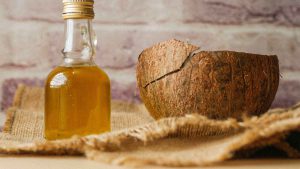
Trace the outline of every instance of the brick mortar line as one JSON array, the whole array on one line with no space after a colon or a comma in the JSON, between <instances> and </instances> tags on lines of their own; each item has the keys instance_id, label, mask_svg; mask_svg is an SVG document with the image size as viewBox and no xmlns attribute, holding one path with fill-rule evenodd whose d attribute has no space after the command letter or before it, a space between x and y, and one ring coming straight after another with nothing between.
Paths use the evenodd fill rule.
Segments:
<instances>
[{"instance_id":1,"label":"brick mortar line","mask_svg":"<svg viewBox=\"0 0 300 169\"><path fill-rule=\"evenodd\" d=\"M176 31L180 30L199 31L205 30L206 31L213 31L234 32L253 31L270 32L274 32L274 30L279 31L287 32L294 31L300 31L300 26L298 27L284 26L264 23L260 24L253 24L233 25L235 24L227 25L223 25L203 23L171 23L173 22L167 23L157 23L139 24L135 24L105 23L101 23L93 22L94 28L102 29L106 28L118 30L121 29L135 29L148 30L172 30ZM30 20L32 21L22 21L22 22L11 20L4 20L2 25L10 25L14 27L21 25L32 25L36 23L35 27L40 25L42 27L46 25L50 25L54 26L49 28L51 29L55 28L63 30L64 26L64 22L56 22L52 23Z\"/></svg>"},{"instance_id":2,"label":"brick mortar line","mask_svg":"<svg viewBox=\"0 0 300 169\"><path fill-rule=\"evenodd\" d=\"M171 31L169 30L178 31L193 31L197 32L201 31L220 32L220 31L225 32L231 33L240 32L253 32L257 31L264 32L269 32L271 33L275 31L280 31L284 33L289 33L299 31L300 33L300 27L279 27L275 25L258 24L242 25L237 26L235 25L222 25L200 24L182 24L171 23L167 24L158 24L136 25L130 25L122 24L118 25L110 24L94 24L94 28L105 29L103 28L114 30L112 29L118 30L127 29L131 29L129 30L135 29L135 30L139 28L142 30L166 31Z\"/></svg>"},{"instance_id":3,"label":"brick mortar line","mask_svg":"<svg viewBox=\"0 0 300 169\"><path fill-rule=\"evenodd\" d=\"M279 73L282 75L281 80L299 80L300 82L300 78L299 74L300 76L300 71L283 71Z\"/></svg>"},{"instance_id":4,"label":"brick mortar line","mask_svg":"<svg viewBox=\"0 0 300 169\"><path fill-rule=\"evenodd\" d=\"M158 25L166 24L175 22L183 24L206 24L218 26L225 26L229 25L240 26L247 24L250 25L252 24L251 22L247 23L220 23L212 21L189 21L179 20L173 21L175 20L172 20L168 21L157 21L153 23L156 23ZM63 23L63 18L60 19L62 20L55 20L40 18L32 18L22 19L18 19L11 17L5 17L2 19L7 20L19 22L21 21L24 22L39 22L52 24L56 24ZM148 22L136 21L128 22L116 21L118 22L110 21L100 21L96 19L95 19L94 23L97 24L114 24L137 25L147 25L153 22ZM289 24L282 24L274 22L262 22L258 23L253 23L254 24L260 24L273 25L279 27L296 27L300 28L300 25L296 25L291 23Z\"/></svg>"}]
</instances>

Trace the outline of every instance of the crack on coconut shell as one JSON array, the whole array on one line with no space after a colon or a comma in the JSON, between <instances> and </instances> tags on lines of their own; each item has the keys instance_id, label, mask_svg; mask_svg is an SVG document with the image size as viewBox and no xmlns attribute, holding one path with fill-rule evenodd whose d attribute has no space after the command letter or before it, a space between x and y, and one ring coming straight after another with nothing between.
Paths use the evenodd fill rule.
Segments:
<instances>
[{"instance_id":1,"label":"crack on coconut shell","mask_svg":"<svg viewBox=\"0 0 300 169\"><path fill-rule=\"evenodd\" d=\"M202 51L201 49L197 49L193 51L187 56L187 57L184 61L179 68L176 69L161 76L156 79L151 81L144 86L142 87L146 89L149 85L154 83L162 79L163 79L168 76L178 72L184 68L187 64L188 63L189 63L193 56Z\"/></svg>"}]
</instances>

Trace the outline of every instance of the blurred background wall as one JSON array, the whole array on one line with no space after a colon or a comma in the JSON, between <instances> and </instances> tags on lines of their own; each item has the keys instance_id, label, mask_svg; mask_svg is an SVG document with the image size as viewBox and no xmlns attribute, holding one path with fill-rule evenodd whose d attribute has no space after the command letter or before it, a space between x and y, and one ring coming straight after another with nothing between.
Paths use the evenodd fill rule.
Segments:
<instances>
[{"instance_id":1,"label":"blurred background wall","mask_svg":"<svg viewBox=\"0 0 300 169\"><path fill-rule=\"evenodd\" d=\"M175 38L193 43L202 47L202 49L215 50L222 49L264 54L277 54L280 60L281 78L280 86L273 107L291 105L300 100L300 0L95 0L95 8L96 16L94 22L94 27L98 36L99 44L96 61L110 76L112 83L112 98L133 101L139 101L135 80L135 66L139 53L145 48L164 40ZM61 50L64 42L64 23L61 16L62 8L62 0L2 0L0 4L0 94L2 111L11 104L12 97L18 83L23 83L31 85L43 85L43 81L50 70L62 60Z\"/></svg>"}]
</instances>

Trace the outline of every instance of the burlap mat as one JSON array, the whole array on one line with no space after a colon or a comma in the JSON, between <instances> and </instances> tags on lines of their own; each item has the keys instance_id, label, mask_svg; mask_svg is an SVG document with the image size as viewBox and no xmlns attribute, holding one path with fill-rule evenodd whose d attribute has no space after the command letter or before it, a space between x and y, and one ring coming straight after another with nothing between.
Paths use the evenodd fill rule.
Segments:
<instances>
[{"instance_id":1,"label":"burlap mat","mask_svg":"<svg viewBox=\"0 0 300 169\"><path fill-rule=\"evenodd\" d=\"M112 107L112 132L99 135L93 135L85 137L74 137L70 139L54 141L47 141L43 139L43 114L44 94L42 88L33 88L24 86L20 86L16 93L13 105L7 112L7 119L2 133L0 133L0 153L5 154L36 154L59 155L85 155L87 158L107 163L123 165L144 165L146 164L172 166L186 166L205 165L212 164L233 158L238 158L254 156L277 155L293 158L300 158L300 136L299 132L300 122L300 104L294 106L288 109L278 109L272 110L260 117L245 118L243 122L239 122L234 119L220 120L212 120L202 116L193 114L183 117L163 119L155 122L148 114L143 105L131 104L127 104L119 102L113 102Z\"/></svg>"}]
</instances>

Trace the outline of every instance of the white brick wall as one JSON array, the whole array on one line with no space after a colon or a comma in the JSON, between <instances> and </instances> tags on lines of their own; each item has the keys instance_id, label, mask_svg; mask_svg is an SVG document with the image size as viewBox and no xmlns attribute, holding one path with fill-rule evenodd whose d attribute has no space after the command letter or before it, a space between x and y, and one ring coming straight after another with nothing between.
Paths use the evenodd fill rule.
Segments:
<instances>
[{"instance_id":1,"label":"white brick wall","mask_svg":"<svg viewBox=\"0 0 300 169\"><path fill-rule=\"evenodd\" d=\"M95 8L96 16L94 26L98 36L100 46L96 58L96 62L107 71L113 82L113 94L114 98L137 100L135 84L135 63L140 52L154 43L171 38L176 38L189 41L198 45L207 50L233 50L265 54L277 54L279 58L282 78L274 106L288 106L300 99L300 77L297 76L300 72L300 1L290 0L167 0L96 0ZM3 108L7 107L11 101L15 85L20 82L25 82L29 84L37 84L36 81L42 81L53 66L57 65L62 57L60 51L63 47L63 21L61 17L62 5L61 0L11 0L0 3L0 79L2 102Z\"/></svg>"}]
</instances>

